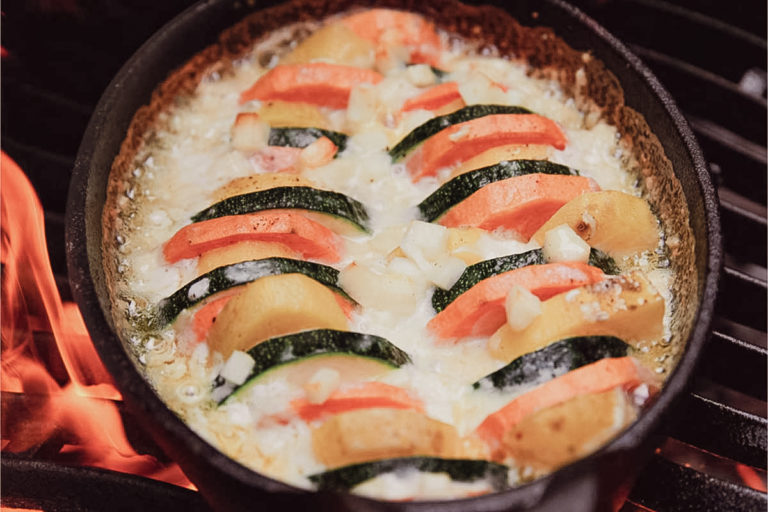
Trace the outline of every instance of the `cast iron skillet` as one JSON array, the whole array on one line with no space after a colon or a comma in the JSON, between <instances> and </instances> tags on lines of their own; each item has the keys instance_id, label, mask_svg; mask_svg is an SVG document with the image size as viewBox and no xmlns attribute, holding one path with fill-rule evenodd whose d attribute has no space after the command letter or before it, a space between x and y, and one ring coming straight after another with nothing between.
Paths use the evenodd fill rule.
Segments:
<instances>
[{"instance_id":1,"label":"cast iron skillet","mask_svg":"<svg viewBox=\"0 0 768 512\"><path fill-rule=\"evenodd\" d=\"M114 331L102 262L102 214L110 168L136 110L149 102L153 90L172 70L215 41L220 32L256 9L236 0L205 0L186 10L157 33L127 62L105 91L86 130L75 164L67 205L66 243L71 286L97 350L136 417L198 487L205 499L217 510L252 510L262 507L284 507L290 509L377 511L412 510L466 511L519 510L611 510L619 507L638 469L659 442L661 429L673 419L675 405L684 393L709 332L721 263L721 243L717 199L701 152L685 120L666 91L644 65L625 46L583 13L559 0L505 2L498 0L497 6L507 10L524 25L549 26L573 48L590 50L617 76L625 92L626 104L642 113L659 139L681 182L696 244L695 260L699 306L687 348L657 399L628 430L597 452L539 480L505 492L465 500L401 503L381 502L347 494L306 492L258 474L226 457L195 434L163 404L135 366ZM261 9L279 2L267 1L257 6Z\"/></svg>"}]
</instances>

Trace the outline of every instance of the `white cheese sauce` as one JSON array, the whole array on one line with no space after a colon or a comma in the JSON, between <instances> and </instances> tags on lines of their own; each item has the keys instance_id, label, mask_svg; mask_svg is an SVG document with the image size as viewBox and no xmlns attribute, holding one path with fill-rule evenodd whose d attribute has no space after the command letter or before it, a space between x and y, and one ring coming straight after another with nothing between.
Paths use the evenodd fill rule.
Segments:
<instances>
[{"instance_id":1,"label":"white cheese sauce","mask_svg":"<svg viewBox=\"0 0 768 512\"><path fill-rule=\"evenodd\" d=\"M438 188L443 181L434 176L414 183L402 163L393 164L386 150L434 114L419 109L396 117L404 101L423 91L409 81L405 66L393 68L379 84L358 86L351 94L349 110L325 111L332 128L350 134L346 150L330 163L302 174L318 187L349 194L367 207L372 235L347 236L339 270L358 264L380 278L370 284L377 297L391 296L391 302L373 300L352 314L348 330L382 336L408 353L414 362L378 377L381 382L403 387L423 403L427 416L455 426L461 436L469 435L486 416L526 390L524 386L509 393L472 389L471 384L504 365L488 353L486 337L441 344L425 327L435 313L431 304L432 285L418 275L418 266L403 257L392 263L391 252L397 249L410 222L418 218L415 206ZM212 75L199 84L193 97L185 98L165 114L134 173L140 186L132 199L139 207L120 248L123 280L119 285L122 294L142 304L154 304L198 276L194 258L168 265L162 256L163 245L199 211L213 204L213 191L234 179L264 172L256 158L231 146L229 133L239 112L259 112L259 101L239 105L239 95L266 71L252 58L243 59L225 76ZM143 356L148 376L162 397L195 431L234 458L258 471L302 487L311 487L307 476L327 469L314 457L310 425L284 414L290 402L303 396L303 391L281 379L252 386L220 408L212 403L209 389L224 358L190 336L190 313L184 313L155 340ZM601 122L586 130L583 115L553 81L530 78L524 64L500 58L468 55L458 46L442 59L449 72L443 81L458 81L460 94L467 104L520 105L556 121L567 137L567 147L561 151L550 148L549 160L573 167L605 188L639 195L630 177L622 168L617 129ZM446 475L385 474L357 487L358 492L395 500L416 496L441 499L488 491L487 482L451 483ZM535 242L523 243L502 233L484 233L464 249L488 259L538 248ZM206 278L188 290L190 300L207 294L209 283ZM660 290L667 290L668 272L658 269L651 278ZM252 55L274 46L279 34L258 44Z\"/></svg>"}]
</instances>

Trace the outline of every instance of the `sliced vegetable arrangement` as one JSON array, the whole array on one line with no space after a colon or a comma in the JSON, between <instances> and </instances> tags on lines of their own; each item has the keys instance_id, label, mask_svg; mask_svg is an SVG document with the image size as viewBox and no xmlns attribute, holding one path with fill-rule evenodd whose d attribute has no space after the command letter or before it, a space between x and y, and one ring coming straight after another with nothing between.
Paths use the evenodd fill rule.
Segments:
<instances>
[{"instance_id":1,"label":"sliced vegetable arrangement","mask_svg":"<svg viewBox=\"0 0 768 512\"><path fill-rule=\"evenodd\" d=\"M361 83L378 83L383 77L375 71L352 67L318 62L298 65L279 65L262 76L252 87L241 94L240 102L244 103L253 100L276 100L306 103L338 109L346 108L352 88Z\"/></svg>"},{"instance_id":2,"label":"sliced vegetable arrangement","mask_svg":"<svg viewBox=\"0 0 768 512\"><path fill-rule=\"evenodd\" d=\"M414 150L406 163L406 167L414 180L434 175L440 170L460 163L485 150L510 144L545 144L561 150L565 149L566 141L565 137L557 125L547 118L536 114L496 114L484 116L458 123L443 129L426 139L420 147Z\"/></svg>"},{"instance_id":3,"label":"sliced vegetable arrangement","mask_svg":"<svg viewBox=\"0 0 768 512\"><path fill-rule=\"evenodd\" d=\"M329 287L338 293L348 298L338 285L338 271L331 267L307 261L282 258L268 258L257 260L245 261L219 267L198 277L158 303L157 321L161 325L169 323L183 310L192 306L209 297L224 291L250 282L262 277L290 273L302 273Z\"/></svg>"},{"instance_id":4,"label":"sliced vegetable arrangement","mask_svg":"<svg viewBox=\"0 0 768 512\"><path fill-rule=\"evenodd\" d=\"M252 240L268 242L278 242L290 247L299 252L305 257L331 262L339 261L342 241L334 232L318 223L298 214L287 212L267 212L220 217L191 224L178 231L165 245L163 251L166 261L173 263L182 259L198 257L207 251L242 241Z\"/></svg>"},{"instance_id":5,"label":"sliced vegetable arrangement","mask_svg":"<svg viewBox=\"0 0 768 512\"><path fill-rule=\"evenodd\" d=\"M345 134L320 128L310 127L272 127L269 132L268 145L273 146L284 146L300 148L305 148L322 137L326 137L335 144L339 151L343 151L346 146L347 137Z\"/></svg>"},{"instance_id":6,"label":"sliced vegetable arrangement","mask_svg":"<svg viewBox=\"0 0 768 512\"><path fill-rule=\"evenodd\" d=\"M444 309L451 303L474 286L484 280L519 268L531 265L543 265L546 261L543 253L539 248L527 252L505 256L479 262L466 268L452 287L447 290L436 288L432 296L432 306L438 313ZM598 250L592 249L590 253L589 264L600 269L607 274L617 274L618 270L613 259Z\"/></svg>"},{"instance_id":7,"label":"sliced vegetable arrangement","mask_svg":"<svg viewBox=\"0 0 768 512\"><path fill-rule=\"evenodd\" d=\"M477 430L478 434L489 442L493 450L503 450L505 436L513 426L523 420L527 415L564 402L569 399L581 395L603 392L618 387L630 390L642 384L654 385L658 379L631 357L602 359L593 363L576 369L547 382L520 396L498 411L488 416Z\"/></svg>"},{"instance_id":8,"label":"sliced vegetable arrangement","mask_svg":"<svg viewBox=\"0 0 768 512\"><path fill-rule=\"evenodd\" d=\"M300 365L308 363L314 363L316 358L325 358L334 357L341 360L341 365L346 365L353 374L361 369L356 367L356 359L361 358L384 368L395 368L410 362L410 356L385 339L374 335L326 329L319 329L292 334L264 341L247 351L255 363L243 383L234 389L231 394L241 393L245 387L267 377L267 373L276 371L280 368L285 368L295 374L302 371ZM303 370L302 376L311 376L310 372ZM227 395L221 402L225 401L232 395ZM327 359L321 362L328 364Z\"/></svg>"},{"instance_id":9,"label":"sliced vegetable arrangement","mask_svg":"<svg viewBox=\"0 0 768 512\"><path fill-rule=\"evenodd\" d=\"M413 130L388 152L395 162L400 160L422 143L447 128L487 116L498 115L510 115L533 114L530 110L517 106L495 105L469 105L457 111L431 119Z\"/></svg>"},{"instance_id":10,"label":"sliced vegetable arrangement","mask_svg":"<svg viewBox=\"0 0 768 512\"><path fill-rule=\"evenodd\" d=\"M541 349L522 355L503 368L474 383L473 388L478 389L484 387L493 387L502 391L523 384L539 384L575 369L605 358L627 356L631 349L627 344L618 338L610 336L583 336L569 338L552 343Z\"/></svg>"},{"instance_id":11,"label":"sliced vegetable arrangement","mask_svg":"<svg viewBox=\"0 0 768 512\"><path fill-rule=\"evenodd\" d=\"M516 285L524 288L534 295L543 300L575 288L601 281L606 276L598 269L583 263L552 263L548 264L526 266L498 274L479 282L460 295L437 314L427 325L428 329L441 339L455 339L470 336L488 336L504 325L507 318L504 302L511 287Z\"/></svg>"},{"instance_id":12,"label":"sliced vegetable arrangement","mask_svg":"<svg viewBox=\"0 0 768 512\"><path fill-rule=\"evenodd\" d=\"M136 337L147 347L143 356L160 392L199 432L250 467L301 487L402 500L472 496L507 489L594 451L629 425L659 386L670 338L669 303L673 303L663 227L624 169L621 140L614 128L582 110L551 82L532 77L518 62L474 54L419 15L386 9L366 9L303 28L310 33L299 42L261 49L200 89L215 91L216 103L180 102L168 130L147 141L152 157L136 167L145 180L141 199L152 207L135 215L144 221L124 247L127 273L137 279L139 292L124 293L146 321Z\"/></svg>"},{"instance_id":13,"label":"sliced vegetable arrangement","mask_svg":"<svg viewBox=\"0 0 768 512\"><path fill-rule=\"evenodd\" d=\"M372 381L363 383L352 388L341 391L336 391L329 396L320 404L313 403L306 399L293 400L290 405L303 420L308 422L339 413L357 409L370 408L423 409L423 405L420 401L415 399L404 389L379 382Z\"/></svg>"},{"instance_id":14,"label":"sliced vegetable arrangement","mask_svg":"<svg viewBox=\"0 0 768 512\"><path fill-rule=\"evenodd\" d=\"M495 182L529 174L571 175L578 176L578 171L564 166L546 161L526 160L514 160L510 161L503 161L494 165L474 170L456 177L447 182L418 205L419 212L424 220L431 222L438 220L451 208L469 197L483 187Z\"/></svg>"},{"instance_id":15,"label":"sliced vegetable arrangement","mask_svg":"<svg viewBox=\"0 0 768 512\"><path fill-rule=\"evenodd\" d=\"M439 220L440 224L450 227L470 226L477 227L491 231L500 228L516 232L526 242L556 211L572 199L592 190L594 186L587 177L540 174L536 173L515 177L493 182L481 188L448 210Z\"/></svg>"},{"instance_id":16,"label":"sliced vegetable arrangement","mask_svg":"<svg viewBox=\"0 0 768 512\"><path fill-rule=\"evenodd\" d=\"M426 473L447 473L453 481L464 481L487 480L492 490L502 490L508 487L507 478L507 467L483 460L447 459L431 457L406 457L402 458L380 460L346 466L308 477L322 490L349 490L366 481L386 473L402 473L408 470L413 470Z\"/></svg>"},{"instance_id":17,"label":"sliced vegetable arrangement","mask_svg":"<svg viewBox=\"0 0 768 512\"><path fill-rule=\"evenodd\" d=\"M267 210L282 209L290 209L307 210L342 219L352 224L360 231L367 231L368 214L364 206L358 201L340 193L316 189L309 187L278 187L227 198L196 214L191 218L194 223L231 215L239 215Z\"/></svg>"}]
</instances>

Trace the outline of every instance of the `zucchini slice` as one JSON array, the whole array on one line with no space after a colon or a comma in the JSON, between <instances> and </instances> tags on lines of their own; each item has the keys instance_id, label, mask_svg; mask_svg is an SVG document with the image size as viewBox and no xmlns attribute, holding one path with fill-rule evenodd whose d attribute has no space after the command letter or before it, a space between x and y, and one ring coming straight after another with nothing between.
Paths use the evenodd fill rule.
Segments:
<instances>
[{"instance_id":1,"label":"zucchini slice","mask_svg":"<svg viewBox=\"0 0 768 512\"><path fill-rule=\"evenodd\" d=\"M493 105L470 105L454 112L431 119L414 129L392 148L389 153L393 161L398 161L425 140L438 132L455 124L490 115L503 114L532 114L533 112L525 108L517 106Z\"/></svg>"},{"instance_id":2,"label":"zucchini slice","mask_svg":"<svg viewBox=\"0 0 768 512\"><path fill-rule=\"evenodd\" d=\"M246 214L271 209L301 209L316 212L342 220L346 224L350 224L358 231L369 232L368 223L369 217L364 205L358 201L341 193L304 186L289 187L277 187L239 195L227 198L197 213L190 219L194 222L199 222L225 216Z\"/></svg>"},{"instance_id":3,"label":"zucchini slice","mask_svg":"<svg viewBox=\"0 0 768 512\"><path fill-rule=\"evenodd\" d=\"M525 266L546 263L541 248L522 253L504 256L482 261L467 267L453 286L447 290L436 288L432 297L432 304L435 311L439 312L444 309L459 296L484 279ZM601 269L606 274L614 275L618 274L619 270L613 258L598 250L591 249L588 264Z\"/></svg>"},{"instance_id":4,"label":"zucchini slice","mask_svg":"<svg viewBox=\"0 0 768 512\"><path fill-rule=\"evenodd\" d=\"M472 384L474 389L487 388L492 387L502 391L523 384L539 384L557 377L577 368L584 366L605 358L615 358L627 356L632 349L625 341L613 336L582 336L568 338L554 342L541 349L522 355L504 367Z\"/></svg>"},{"instance_id":5,"label":"zucchini slice","mask_svg":"<svg viewBox=\"0 0 768 512\"><path fill-rule=\"evenodd\" d=\"M434 66L430 66L430 68L433 73L437 78L439 83L448 73L450 72L436 67Z\"/></svg>"},{"instance_id":6,"label":"zucchini slice","mask_svg":"<svg viewBox=\"0 0 768 512\"><path fill-rule=\"evenodd\" d=\"M383 474L411 470L428 473L447 473L453 481L470 482L486 479L495 491L505 490L508 486L508 470L507 466L484 460L466 459L446 459L442 458L417 456L377 460L349 465L312 475L307 478L316 485L318 490L347 491L364 482Z\"/></svg>"},{"instance_id":7,"label":"zucchini slice","mask_svg":"<svg viewBox=\"0 0 768 512\"><path fill-rule=\"evenodd\" d=\"M275 257L241 262L219 267L196 278L169 296L161 300L156 307L155 320L157 326L161 327L170 323L185 309L190 307L211 296L224 290L251 282L262 277L282 274L297 273L303 274L319 282L350 301L354 302L338 285L338 279L339 271L334 268L317 263L301 260Z\"/></svg>"},{"instance_id":8,"label":"zucchini slice","mask_svg":"<svg viewBox=\"0 0 768 512\"><path fill-rule=\"evenodd\" d=\"M411 362L411 356L384 338L375 335L328 329L316 329L273 338L260 343L247 351L255 362L254 367L244 383L234 389L219 401L220 405L246 388L264 378L268 374L280 368L305 362L319 357L340 356L347 358L364 358L375 364L390 368L396 368ZM225 386L223 379L217 378L214 387Z\"/></svg>"},{"instance_id":9,"label":"zucchini slice","mask_svg":"<svg viewBox=\"0 0 768 512\"><path fill-rule=\"evenodd\" d=\"M333 142L338 148L337 155L346 148L347 135L342 133L320 128L308 127L271 127L268 139L268 145L273 146L283 146L299 148L305 148L320 138L325 136Z\"/></svg>"},{"instance_id":10,"label":"zucchini slice","mask_svg":"<svg viewBox=\"0 0 768 512\"><path fill-rule=\"evenodd\" d=\"M460 295L481 281L492 276L529 265L545 263L541 249L536 249L527 252L499 257L482 261L467 267L453 286L447 290L436 288L432 297L432 305L437 313L444 309Z\"/></svg>"},{"instance_id":11,"label":"zucchini slice","mask_svg":"<svg viewBox=\"0 0 768 512\"><path fill-rule=\"evenodd\" d=\"M467 172L449 180L424 200L417 207L424 221L433 222L441 217L452 207L468 197L484 186L491 183L511 178L534 173L557 175L571 175L578 176L580 171L544 160L514 160L512 161L503 161L497 164Z\"/></svg>"},{"instance_id":12,"label":"zucchini slice","mask_svg":"<svg viewBox=\"0 0 768 512\"><path fill-rule=\"evenodd\" d=\"M621 272L615 260L611 256L600 250L595 248L591 248L589 257L588 264L600 268L606 275L619 275Z\"/></svg>"}]
</instances>

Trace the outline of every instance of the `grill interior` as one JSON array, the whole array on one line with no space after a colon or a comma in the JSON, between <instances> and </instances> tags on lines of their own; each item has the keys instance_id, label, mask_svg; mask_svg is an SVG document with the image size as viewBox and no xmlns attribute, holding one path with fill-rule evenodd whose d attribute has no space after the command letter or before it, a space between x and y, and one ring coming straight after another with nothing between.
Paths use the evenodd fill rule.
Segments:
<instances>
[{"instance_id":1,"label":"grill interior","mask_svg":"<svg viewBox=\"0 0 768 512\"><path fill-rule=\"evenodd\" d=\"M760 0L725 2L718 0L580 0L575 3L626 43L653 70L675 98L699 140L719 190L726 257L712 334L679 424L668 429L666 441L642 473L621 511L658 510L766 510L766 354L766 186L766 3ZM61 297L71 301L64 250L64 213L67 187L77 148L91 112L111 77L144 40L191 1L107 0L27 1L4 4L3 19L2 147L26 172L43 201L48 249ZM207 510L201 498L191 491L142 477L66 465L53 448L28 456L2 456L3 504L57 510L102 510L105 502L123 503L126 510L161 506L168 510ZM125 417L135 450L164 458L164 454ZM3 393L3 406L19 397ZM39 332L41 343L51 334Z\"/></svg>"}]
</instances>

